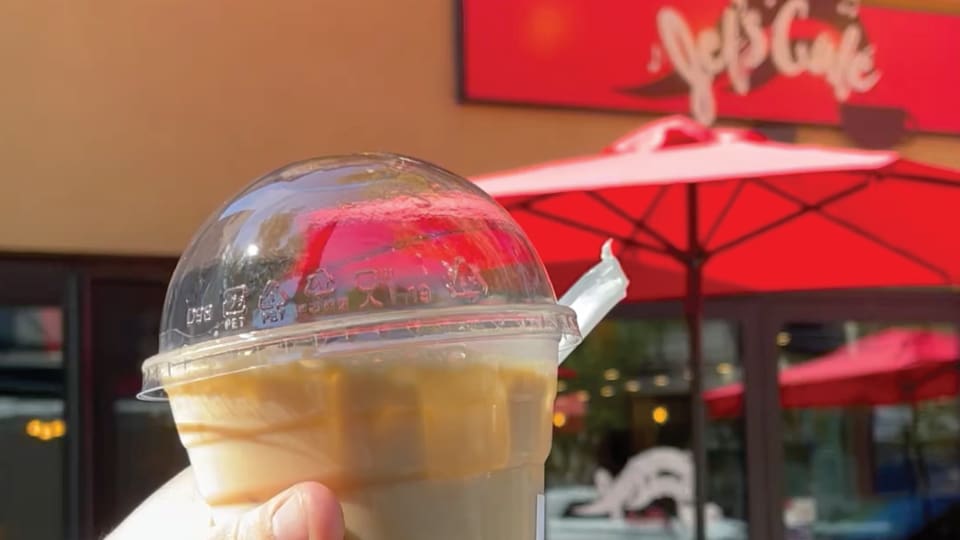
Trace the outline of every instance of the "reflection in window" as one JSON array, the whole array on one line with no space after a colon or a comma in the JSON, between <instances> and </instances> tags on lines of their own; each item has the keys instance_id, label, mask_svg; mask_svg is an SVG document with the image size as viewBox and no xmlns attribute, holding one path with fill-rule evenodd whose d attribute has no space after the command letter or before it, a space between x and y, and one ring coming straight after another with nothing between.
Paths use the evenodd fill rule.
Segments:
<instances>
[{"instance_id":1,"label":"reflection in window","mask_svg":"<svg viewBox=\"0 0 960 540\"><path fill-rule=\"evenodd\" d=\"M790 324L781 332L779 365L784 438L786 497L784 522L789 533L798 537L818 539L837 538L906 539L947 511L960 510L960 426L958 421L957 382L958 338L952 325L918 324L891 326L850 321L836 324Z\"/></svg>"},{"instance_id":2,"label":"reflection in window","mask_svg":"<svg viewBox=\"0 0 960 540\"><path fill-rule=\"evenodd\" d=\"M188 464L185 452L178 438L168 402L145 402L129 398L116 400L113 404L115 433L115 477L116 508L114 513L118 516L125 516L132 511L157 488L182 470Z\"/></svg>"},{"instance_id":3,"label":"reflection in window","mask_svg":"<svg viewBox=\"0 0 960 540\"><path fill-rule=\"evenodd\" d=\"M690 452L691 432L687 331L684 322L677 320L608 320L597 327L561 368L554 418L554 445L547 463L547 533L550 540L590 540L611 532L625 538L674 538L678 530L693 528L693 466ZM711 422L706 435L709 473L708 482L707 532L710 538L746 538L746 501L742 419L736 416ZM741 379L736 328L724 321L707 321L704 327L704 387L708 389L733 384Z\"/></svg>"},{"instance_id":4,"label":"reflection in window","mask_svg":"<svg viewBox=\"0 0 960 540\"><path fill-rule=\"evenodd\" d=\"M0 368L59 368L62 363L62 335L63 323L60 309L47 307L0 307Z\"/></svg>"}]
</instances>

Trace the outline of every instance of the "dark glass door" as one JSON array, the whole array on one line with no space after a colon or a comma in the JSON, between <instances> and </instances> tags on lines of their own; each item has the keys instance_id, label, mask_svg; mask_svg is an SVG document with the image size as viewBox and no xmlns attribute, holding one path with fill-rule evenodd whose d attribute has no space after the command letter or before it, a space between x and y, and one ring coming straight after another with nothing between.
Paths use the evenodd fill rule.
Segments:
<instances>
[{"instance_id":1,"label":"dark glass door","mask_svg":"<svg viewBox=\"0 0 960 540\"><path fill-rule=\"evenodd\" d=\"M77 436L67 429L64 340L64 272L52 265L27 265L14 262L0 266L0 539L26 538L40 540L61 540L68 530L67 505L68 480L66 473L69 441Z\"/></svg>"},{"instance_id":2,"label":"dark glass door","mask_svg":"<svg viewBox=\"0 0 960 540\"><path fill-rule=\"evenodd\" d=\"M142 361L157 352L159 324L166 286L166 275L152 277L93 277L88 280L87 293L89 320L89 352L93 366L94 453L93 460L95 501L93 510L95 534L99 536L107 533L152 492L187 465L187 458L177 436L168 405L164 403L146 403L135 399L141 383L140 365Z\"/></svg>"},{"instance_id":3,"label":"dark glass door","mask_svg":"<svg viewBox=\"0 0 960 540\"><path fill-rule=\"evenodd\" d=\"M48 540L101 538L148 495L188 463L177 437L167 405L137 402L141 361L157 352L159 322L167 283L175 261L165 258L64 257L0 255L0 539Z\"/></svg>"},{"instance_id":4,"label":"dark glass door","mask_svg":"<svg viewBox=\"0 0 960 540\"><path fill-rule=\"evenodd\" d=\"M62 346L62 309L56 305L0 305L0 487L0 538L28 538L38 540L58 540L64 537L64 507L61 495L64 491L65 437L67 433L64 417L63 361Z\"/></svg>"}]
</instances>

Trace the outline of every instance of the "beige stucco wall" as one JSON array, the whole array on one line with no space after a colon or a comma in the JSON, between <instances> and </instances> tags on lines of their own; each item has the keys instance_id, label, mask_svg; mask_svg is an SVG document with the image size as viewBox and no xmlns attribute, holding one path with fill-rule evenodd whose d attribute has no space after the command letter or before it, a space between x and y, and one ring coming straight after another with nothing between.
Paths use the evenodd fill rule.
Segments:
<instances>
[{"instance_id":1,"label":"beige stucco wall","mask_svg":"<svg viewBox=\"0 0 960 540\"><path fill-rule=\"evenodd\" d=\"M453 0L287 0L280 2L241 0L106 0L65 2L16 0L0 3L0 141L0 250L176 254L205 216L225 198L254 177L288 161L310 156L361 150L388 150L422 156L466 175L594 150L647 118L640 116L599 114L460 105L455 102L455 59L453 47ZM916 137L903 149L911 157L960 167L960 139ZM800 131L801 141L845 144L837 131L805 128Z\"/></svg>"}]
</instances>

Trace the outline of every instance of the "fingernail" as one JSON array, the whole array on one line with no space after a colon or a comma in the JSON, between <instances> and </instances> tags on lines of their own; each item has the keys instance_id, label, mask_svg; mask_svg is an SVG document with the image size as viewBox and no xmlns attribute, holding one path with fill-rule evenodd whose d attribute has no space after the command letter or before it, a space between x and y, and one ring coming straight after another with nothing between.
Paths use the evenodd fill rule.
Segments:
<instances>
[{"instance_id":1,"label":"fingernail","mask_svg":"<svg viewBox=\"0 0 960 540\"><path fill-rule=\"evenodd\" d=\"M274 514L272 520L273 532L276 540L309 540L309 530L308 517L305 512L299 494L295 494L286 500Z\"/></svg>"}]
</instances>

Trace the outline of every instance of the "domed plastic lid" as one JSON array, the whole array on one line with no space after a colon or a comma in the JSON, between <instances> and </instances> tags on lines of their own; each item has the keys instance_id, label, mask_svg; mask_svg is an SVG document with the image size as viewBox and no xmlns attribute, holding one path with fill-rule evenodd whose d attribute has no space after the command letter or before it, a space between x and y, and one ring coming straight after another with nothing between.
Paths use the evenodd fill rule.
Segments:
<instances>
[{"instance_id":1,"label":"domed plastic lid","mask_svg":"<svg viewBox=\"0 0 960 540\"><path fill-rule=\"evenodd\" d=\"M429 164L401 156L382 154L363 154L297 162L262 177L217 211L198 232L180 259L167 292L161 328L159 354L145 362L142 398L164 398L163 386L252 367L249 363L230 361L271 345L308 337L318 353L382 344L385 340L442 339L504 333L551 333L568 345L580 338L572 310L559 305L542 263L523 232L503 208L470 182ZM277 362L278 355L258 355L260 364Z\"/></svg>"}]
</instances>

